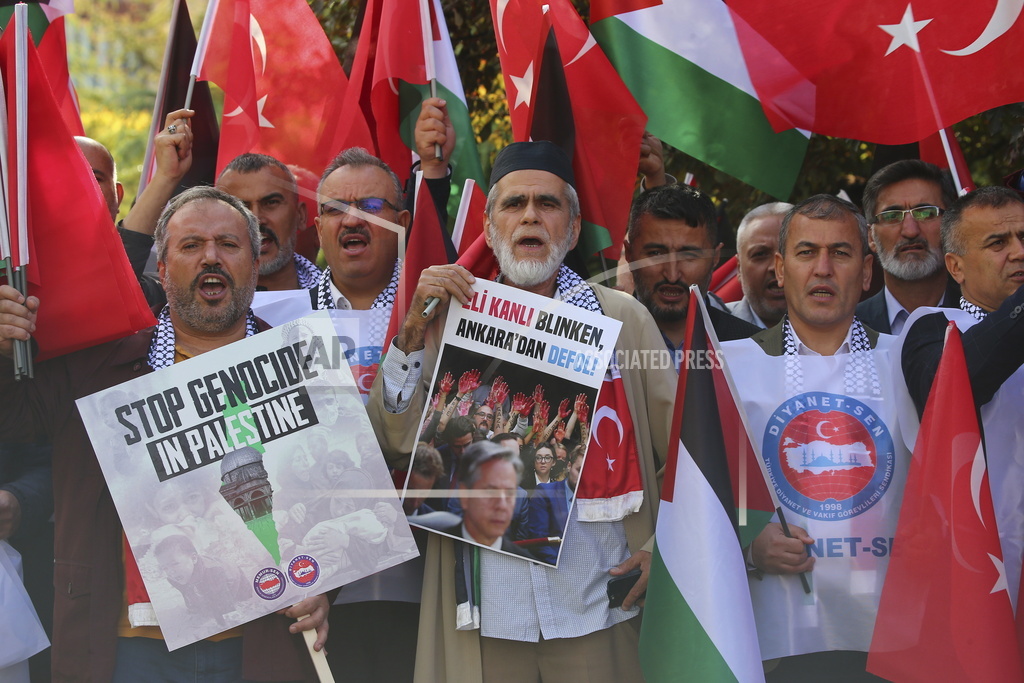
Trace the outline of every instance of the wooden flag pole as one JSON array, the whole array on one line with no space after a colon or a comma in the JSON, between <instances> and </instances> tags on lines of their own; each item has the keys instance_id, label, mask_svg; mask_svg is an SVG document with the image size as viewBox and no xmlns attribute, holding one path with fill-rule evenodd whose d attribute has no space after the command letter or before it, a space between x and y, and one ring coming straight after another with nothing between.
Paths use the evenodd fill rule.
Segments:
<instances>
[{"instance_id":1,"label":"wooden flag pole","mask_svg":"<svg viewBox=\"0 0 1024 683\"><path fill-rule=\"evenodd\" d=\"M334 683L335 680L332 673L323 650L319 651L314 650L314 644L317 636L315 628L302 631L302 633L305 641L320 683ZM310 616L308 614L298 618L298 622Z\"/></svg>"}]
</instances>

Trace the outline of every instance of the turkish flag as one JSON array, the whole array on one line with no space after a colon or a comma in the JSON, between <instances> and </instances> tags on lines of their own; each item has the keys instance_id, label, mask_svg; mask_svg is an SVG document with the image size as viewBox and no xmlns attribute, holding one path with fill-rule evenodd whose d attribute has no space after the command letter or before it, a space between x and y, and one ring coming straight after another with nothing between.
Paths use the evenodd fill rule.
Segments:
<instances>
[{"instance_id":1,"label":"turkish flag","mask_svg":"<svg viewBox=\"0 0 1024 683\"><path fill-rule=\"evenodd\" d=\"M618 259L625 231L639 160L640 145L647 118L568 0L552 0L547 6L532 0L490 0L502 69L508 93L514 140L549 140L561 146L572 160L584 224L578 249L584 257L602 250L607 258Z\"/></svg>"},{"instance_id":2,"label":"turkish flag","mask_svg":"<svg viewBox=\"0 0 1024 683\"><path fill-rule=\"evenodd\" d=\"M247 152L265 153L287 164L298 166L319 175L338 152L349 146L371 144L365 121L351 102L345 102L348 82L331 44L306 0L221 0L209 6L214 15L204 19L212 22L198 77L217 83L225 93L217 167L218 174L234 157Z\"/></svg>"},{"instance_id":3,"label":"turkish flag","mask_svg":"<svg viewBox=\"0 0 1024 683\"><path fill-rule=\"evenodd\" d=\"M959 330L950 322L944 351L923 417L908 474L902 506L869 654L868 671L893 681L937 681L941 680L1018 681L1024 678L981 437Z\"/></svg>"},{"instance_id":4,"label":"turkish flag","mask_svg":"<svg viewBox=\"0 0 1024 683\"><path fill-rule=\"evenodd\" d=\"M31 41L27 41L27 163L28 265L29 294L40 297L41 305L34 337L41 348L37 358L41 360L123 337L156 323L144 299L91 170L71 134L54 98L41 62ZM15 31L9 28L0 39L0 69L3 75L8 123L8 195L12 232L17 214L16 173L16 91L26 83L15 83ZM18 253L17 239L11 248Z\"/></svg>"},{"instance_id":5,"label":"turkish flag","mask_svg":"<svg viewBox=\"0 0 1024 683\"><path fill-rule=\"evenodd\" d=\"M621 375L613 362L607 371L591 417L590 437L586 452L586 459L575 494L580 507L581 518L590 518L595 514L587 511L614 510L628 504L634 511L638 509L643 490L633 422ZM617 505L612 501L623 501Z\"/></svg>"},{"instance_id":6,"label":"turkish flag","mask_svg":"<svg viewBox=\"0 0 1024 683\"><path fill-rule=\"evenodd\" d=\"M1024 21L1018 21L1022 3L1003 0L924 0L912 3L902 0L728 0L752 81L768 117L777 131L797 127L828 135L887 144L902 144L918 141L939 130L985 110L1024 99L1024 71L1018 67L1024 55Z\"/></svg>"},{"instance_id":7,"label":"turkish flag","mask_svg":"<svg viewBox=\"0 0 1024 683\"><path fill-rule=\"evenodd\" d=\"M420 10L421 4L415 0L368 0L351 73L353 86L357 88L366 120L371 123L370 127L377 155L406 182L413 157L411 146L403 140L403 128L406 139L411 142L421 98L419 91L408 88L405 84L428 85Z\"/></svg>"},{"instance_id":8,"label":"turkish flag","mask_svg":"<svg viewBox=\"0 0 1024 683\"><path fill-rule=\"evenodd\" d=\"M726 302L739 301L743 296L742 287L738 275L738 261L735 254L716 268L713 272L709 290Z\"/></svg>"},{"instance_id":9,"label":"turkish flag","mask_svg":"<svg viewBox=\"0 0 1024 683\"><path fill-rule=\"evenodd\" d=\"M486 204L486 197L477 182L468 178L465 182L453 230L452 240L456 250L460 255L483 233L483 223Z\"/></svg>"},{"instance_id":10,"label":"turkish flag","mask_svg":"<svg viewBox=\"0 0 1024 683\"><path fill-rule=\"evenodd\" d=\"M450 243L450 238L441 225L431 194L422 181L415 194L416 202L412 223L406 243L406 248L397 290L387 333L385 337L385 348L389 347L390 342L398 333L407 314L422 271L431 266L450 263L446 242Z\"/></svg>"},{"instance_id":11,"label":"turkish flag","mask_svg":"<svg viewBox=\"0 0 1024 683\"><path fill-rule=\"evenodd\" d=\"M486 242L485 234L480 234L471 244L462 250L456 263L466 268L476 277L495 281L499 273L499 266L492 250Z\"/></svg>"}]
</instances>

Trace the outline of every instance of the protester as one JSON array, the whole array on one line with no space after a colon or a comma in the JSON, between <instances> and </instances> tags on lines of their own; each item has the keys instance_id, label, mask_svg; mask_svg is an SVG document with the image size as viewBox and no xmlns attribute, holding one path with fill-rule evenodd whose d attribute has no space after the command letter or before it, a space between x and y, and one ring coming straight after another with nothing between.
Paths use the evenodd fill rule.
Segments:
<instances>
[{"instance_id":1,"label":"protester","mask_svg":"<svg viewBox=\"0 0 1024 683\"><path fill-rule=\"evenodd\" d=\"M571 516L559 570L541 568L502 554L481 552L480 630L457 631L454 550L449 539L429 539L417 667L418 680L476 681L514 670L535 681L578 678L580 658L590 658L591 680L640 680L634 605L645 590L649 553L641 546L650 539L657 500L656 486L657 454L666 452L672 390L672 376L665 370L622 368L621 381L637 426L634 431L644 491L643 506L623 520L582 522ZM561 263L577 240L581 224L571 165L564 152L549 142L515 143L503 149L494 162L484 232L498 259L504 283L546 296L558 294L568 301L614 317L624 322L616 347L626 350L657 347L661 342L649 314L628 296L597 286L586 285ZM473 277L459 265L425 268L399 335L391 344L372 391L368 409L387 457L398 468L407 463L437 353L441 320L451 298L464 304L471 298ZM608 610L605 600L606 581L635 567L642 567L643 575L623 603L623 610ZM442 304L426 318L422 314L428 296L440 297Z\"/></svg>"},{"instance_id":2,"label":"protester","mask_svg":"<svg viewBox=\"0 0 1024 683\"><path fill-rule=\"evenodd\" d=\"M664 344L673 355L675 365L678 370L685 333L685 321L689 298L689 286L697 284L705 298L713 271L719 260L721 245L717 232L717 218L713 204L707 195L687 185L669 184L656 187L641 194L633 202L627 231L625 253L633 271L634 295L652 314L662 334ZM721 340L745 338L756 332L758 328L716 308L708 308L712 324Z\"/></svg>"},{"instance_id":3,"label":"protester","mask_svg":"<svg viewBox=\"0 0 1024 683\"><path fill-rule=\"evenodd\" d=\"M726 307L730 313L762 329L775 326L786 312L785 295L777 280L775 270L775 255L778 250L778 237L783 217L793 206L784 202L774 202L756 207L745 215L738 226L736 239L738 275L744 296L739 301L727 303Z\"/></svg>"},{"instance_id":4,"label":"protester","mask_svg":"<svg viewBox=\"0 0 1024 683\"><path fill-rule=\"evenodd\" d=\"M956 307L960 293L945 269L940 236L940 216L952 203L956 195L948 174L929 163L914 159L893 162L872 175L865 186L862 205L870 226L870 246L881 264L885 284L882 290L859 305L856 313L864 323L880 332L899 334L910 314L920 306L939 306Z\"/></svg>"},{"instance_id":5,"label":"protester","mask_svg":"<svg viewBox=\"0 0 1024 683\"><path fill-rule=\"evenodd\" d=\"M1020 398L1024 389L1024 323L1024 199L1013 190L1003 187L982 187L954 201L943 216L941 229L947 269L962 291L958 309L920 308L908 321L902 351L902 364L907 386L919 413L923 413L943 350L948 320L955 321L962 333L964 350L975 406L980 415L993 503L998 524L1007 588L1012 604L1019 605L1019 581L1024 550L1024 539L1019 532L1019 521L1024 513L1020 492L1024 474L1020 446L1024 441Z\"/></svg>"},{"instance_id":6,"label":"protester","mask_svg":"<svg viewBox=\"0 0 1024 683\"><path fill-rule=\"evenodd\" d=\"M142 679L154 671L171 673L187 661L192 672L198 652L236 679L291 680L303 678L304 645L301 638L289 639L287 634L316 627L318 649L325 643L327 599L320 596L303 601L279 615L271 615L240 629L242 637L200 642L168 653L156 627L133 627L129 621L125 576L123 531L72 397L84 396L245 337L264 327L248 310L257 276L258 234L255 220L236 200L211 188L199 188L183 193L170 204L155 228L159 270L170 301L155 328L38 365L34 381L14 383L9 361L14 339L29 340L38 308L46 304L33 297L26 298L9 286L0 286L0 350L4 357L0 385L11 399L9 409L0 413L0 433L5 438L23 438L48 434L53 440L55 516L56 523L55 584L66 588L56 592L53 647L53 673L55 678L125 681ZM298 624L288 621L307 614L312 616Z\"/></svg>"},{"instance_id":7,"label":"protester","mask_svg":"<svg viewBox=\"0 0 1024 683\"><path fill-rule=\"evenodd\" d=\"M776 275L785 292L788 312L780 323L745 340L722 343L723 353L731 368L755 439L763 441L762 456L781 504L779 521L768 524L747 550L749 581L760 643L769 681L878 680L865 672L866 657L888 557L888 539L894 535L909 457L898 416L898 384L889 353L896 340L865 327L854 315L861 294L869 286L872 269L865 220L851 203L829 195L817 195L793 207L783 220L775 262ZM836 544L840 537L850 541L840 550Z\"/></svg>"},{"instance_id":8,"label":"protester","mask_svg":"<svg viewBox=\"0 0 1024 683\"><path fill-rule=\"evenodd\" d=\"M306 226L306 205L300 201L295 177L285 164L267 155L248 153L234 158L217 177L217 188L241 200L259 221L261 238L258 288L271 291L309 288L315 286L320 276L320 270L311 262L294 251L298 235Z\"/></svg>"}]
</instances>

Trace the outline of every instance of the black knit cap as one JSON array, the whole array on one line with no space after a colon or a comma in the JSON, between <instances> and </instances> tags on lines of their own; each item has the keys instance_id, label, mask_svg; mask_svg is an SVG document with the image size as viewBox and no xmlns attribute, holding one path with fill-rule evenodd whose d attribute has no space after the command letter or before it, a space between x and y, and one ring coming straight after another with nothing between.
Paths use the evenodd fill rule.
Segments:
<instances>
[{"instance_id":1,"label":"black knit cap","mask_svg":"<svg viewBox=\"0 0 1024 683\"><path fill-rule=\"evenodd\" d=\"M548 141L538 141L534 142L515 142L503 148L498 154L493 164L490 179L491 188L502 178L509 173L520 170L540 170L549 172L557 176L575 188L575 180L571 161L562 148Z\"/></svg>"}]
</instances>

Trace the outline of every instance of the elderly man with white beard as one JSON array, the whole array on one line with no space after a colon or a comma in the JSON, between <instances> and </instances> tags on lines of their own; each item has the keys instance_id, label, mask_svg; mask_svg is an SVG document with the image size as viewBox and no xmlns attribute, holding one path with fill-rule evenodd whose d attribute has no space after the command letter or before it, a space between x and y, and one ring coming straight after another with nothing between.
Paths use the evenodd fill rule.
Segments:
<instances>
[{"instance_id":1,"label":"elderly man with white beard","mask_svg":"<svg viewBox=\"0 0 1024 683\"><path fill-rule=\"evenodd\" d=\"M432 535L427 552L415 679L423 681L551 681L562 680L621 681L642 680L637 653L639 623L636 606L646 587L650 557L649 548L658 501L656 474L667 448L674 374L667 368L649 369L621 368L621 380L629 406L635 434L645 497L639 511L617 521L581 522L574 511L570 517L557 570L486 550L479 552L480 628L457 626L455 541ZM581 222L571 163L563 151L549 142L520 142L504 148L494 161L485 217L485 235L499 262L502 283L605 314L624 322L616 347L618 352L659 348L662 342L654 321L644 307L624 293L588 284L561 263L578 239ZM393 466L407 466L437 354L446 306L452 300L465 304L472 297L475 278L458 264L424 269L403 326L391 345L372 389L368 410L386 456ZM608 579L638 567L643 574L619 609L609 609L605 593ZM429 297L438 297L442 304L426 318L421 314Z\"/></svg>"}]
</instances>

